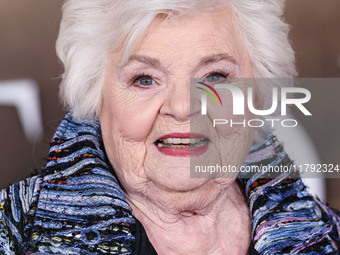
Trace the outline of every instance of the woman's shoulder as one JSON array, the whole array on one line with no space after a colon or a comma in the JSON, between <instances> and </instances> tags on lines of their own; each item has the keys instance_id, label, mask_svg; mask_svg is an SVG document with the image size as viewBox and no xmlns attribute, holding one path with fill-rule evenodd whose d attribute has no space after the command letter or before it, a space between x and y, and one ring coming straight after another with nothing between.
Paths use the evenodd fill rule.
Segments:
<instances>
[{"instance_id":1,"label":"woman's shoulder","mask_svg":"<svg viewBox=\"0 0 340 255\"><path fill-rule=\"evenodd\" d=\"M41 178L39 174L34 176L26 179L16 183L12 184L5 188L0 191L0 206L2 214L7 211L10 211L12 219L16 222L20 221L22 215L28 213L30 206L39 193L41 182Z\"/></svg>"},{"instance_id":2,"label":"woman's shoulder","mask_svg":"<svg viewBox=\"0 0 340 255\"><path fill-rule=\"evenodd\" d=\"M37 201L40 189L41 179L39 175L37 175L10 185L6 188L0 191L0 254L13 254L13 250L19 252L21 249L25 227L29 222L29 217L33 218L35 205L34 205Z\"/></svg>"}]
</instances>

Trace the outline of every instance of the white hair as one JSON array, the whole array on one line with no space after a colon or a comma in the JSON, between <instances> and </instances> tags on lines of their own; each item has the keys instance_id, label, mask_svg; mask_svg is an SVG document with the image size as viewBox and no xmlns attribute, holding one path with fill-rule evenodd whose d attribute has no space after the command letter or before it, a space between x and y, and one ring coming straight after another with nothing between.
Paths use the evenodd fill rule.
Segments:
<instances>
[{"instance_id":1,"label":"white hair","mask_svg":"<svg viewBox=\"0 0 340 255\"><path fill-rule=\"evenodd\" d=\"M66 107L70 109L74 117L78 119L88 119L96 117L100 110L102 95L102 88L107 56L116 49L123 44L126 56L138 38L161 13L167 16L180 14L189 15L207 9L220 8L226 5L230 6L236 15L244 45L248 52L256 78L288 78L296 76L295 63L295 57L288 37L289 27L282 19L284 8L284 0L219 0L214 1L200 0L149 0L145 1L137 0L66 0L63 9L63 15L56 47L58 56L62 62L64 67L60 92L61 98ZM261 99L270 96L270 90L264 85L260 90Z\"/></svg>"}]
</instances>

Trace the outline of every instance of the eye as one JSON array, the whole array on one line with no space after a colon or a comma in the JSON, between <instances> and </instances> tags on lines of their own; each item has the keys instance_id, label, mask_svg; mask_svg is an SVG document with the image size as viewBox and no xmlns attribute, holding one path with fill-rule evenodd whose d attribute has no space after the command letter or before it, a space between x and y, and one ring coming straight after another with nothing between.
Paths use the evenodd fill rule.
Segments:
<instances>
[{"instance_id":1,"label":"eye","mask_svg":"<svg viewBox=\"0 0 340 255\"><path fill-rule=\"evenodd\" d=\"M147 75L138 75L137 77L133 77L133 81L132 83L137 86L143 87L147 87L153 85L155 82L153 78L151 76Z\"/></svg>"},{"instance_id":2,"label":"eye","mask_svg":"<svg viewBox=\"0 0 340 255\"><path fill-rule=\"evenodd\" d=\"M210 74L206 77L206 79L207 81L213 83L219 82L223 80L228 77L228 74L226 74L218 72L214 72Z\"/></svg>"}]
</instances>

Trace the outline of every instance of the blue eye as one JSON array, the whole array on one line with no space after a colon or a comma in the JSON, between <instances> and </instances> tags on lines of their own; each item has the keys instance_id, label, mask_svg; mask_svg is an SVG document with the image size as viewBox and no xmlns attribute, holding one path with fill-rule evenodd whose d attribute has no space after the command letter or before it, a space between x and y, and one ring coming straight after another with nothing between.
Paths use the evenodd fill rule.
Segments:
<instances>
[{"instance_id":1,"label":"blue eye","mask_svg":"<svg viewBox=\"0 0 340 255\"><path fill-rule=\"evenodd\" d=\"M153 85L155 81L154 80L151 76L142 74L140 75L138 75L132 78L132 84L136 85L134 86L146 87L151 86Z\"/></svg>"},{"instance_id":2,"label":"blue eye","mask_svg":"<svg viewBox=\"0 0 340 255\"><path fill-rule=\"evenodd\" d=\"M151 77L147 76L147 77L140 78L139 81L140 85L145 86L151 86L154 82L154 81Z\"/></svg>"},{"instance_id":3,"label":"blue eye","mask_svg":"<svg viewBox=\"0 0 340 255\"><path fill-rule=\"evenodd\" d=\"M206 77L206 80L209 82L215 83L221 81L222 79L220 78L227 78L228 75L221 73L220 73L214 72L216 73L211 73L210 75Z\"/></svg>"}]
</instances>

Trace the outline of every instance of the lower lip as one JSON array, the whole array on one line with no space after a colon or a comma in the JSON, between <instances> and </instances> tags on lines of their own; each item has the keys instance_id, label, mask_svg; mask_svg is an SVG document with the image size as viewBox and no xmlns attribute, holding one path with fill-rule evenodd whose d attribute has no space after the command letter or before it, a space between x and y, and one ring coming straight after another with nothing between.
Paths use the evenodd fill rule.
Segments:
<instances>
[{"instance_id":1,"label":"lower lip","mask_svg":"<svg viewBox=\"0 0 340 255\"><path fill-rule=\"evenodd\" d=\"M209 142L206 143L206 144L200 147L189 147L181 149L180 148L164 147L159 147L156 145L155 145L160 152L166 155L171 156L178 157L182 157L199 156L206 152L209 146Z\"/></svg>"}]
</instances>

